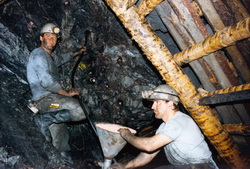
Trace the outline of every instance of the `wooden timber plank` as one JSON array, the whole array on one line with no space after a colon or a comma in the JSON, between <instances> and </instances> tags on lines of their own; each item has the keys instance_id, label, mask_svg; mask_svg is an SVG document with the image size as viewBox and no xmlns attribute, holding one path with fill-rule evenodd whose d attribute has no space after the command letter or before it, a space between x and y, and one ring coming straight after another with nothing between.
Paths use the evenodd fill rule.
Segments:
<instances>
[{"instance_id":1,"label":"wooden timber plank","mask_svg":"<svg viewBox=\"0 0 250 169\"><path fill-rule=\"evenodd\" d=\"M226 5L228 10L230 11L231 17L232 18L234 18L234 22L237 22L241 20L250 16L248 11L247 11L246 7L242 2L241 0L224 0L225 5ZM241 53L241 54L243 57L243 61L241 61L241 64L244 64L245 72L240 72L241 74L241 76L245 77L246 75L244 74L248 73L249 76L249 72L248 72L245 71L250 69L250 61L249 56L250 52L249 50L250 46L250 42L249 40L245 40L236 44L237 47ZM250 79L245 80L243 77L243 80L248 83L249 82L248 80ZM236 55L238 57L236 58L240 57ZM234 56L233 60L235 58ZM238 60L240 59L236 59Z\"/></svg>"},{"instance_id":2,"label":"wooden timber plank","mask_svg":"<svg viewBox=\"0 0 250 169\"><path fill-rule=\"evenodd\" d=\"M231 13L226 6L221 0L196 0L202 10L204 15L211 26L215 31L224 29L226 27L224 26L229 26L235 24L235 22ZM235 45L229 46L224 49L227 54L230 58L238 72L238 75L243 82L248 83L250 82L250 69L248 64L247 65L247 59L250 53L249 49L249 45L244 42L239 42ZM241 111L245 109L248 110L249 108L247 107L242 109L242 105L234 104L234 106L239 113L238 113L241 117L241 118L244 122L248 122L249 120L249 113L245 111ZM236 85L238 84L231 80L232 85ZM224 67L222 62L220 62L220 65ZM250 63L250 59L248 62L249 63ZM230 66L230 62L228 65Z\"/></svg>"},{"instance_id":3,"label":"wooden timber plank","mask_svg":"<svg viewBox=\"0 0 250 169\"><path fill-rule=\"evenodd\" d=\"M187 28L183 26L183 24L179 19L176 14L176 13L180 13L177 8L175 11L171 8L170 4L165 1L166 2L164 2L157 6L156 10L162 19L163 22L166 26L174 38L175 37L179 37L186 38L183 40L180 38L175 38L177 43L181 49L186 49L181 47L190 46L194 44L193 37L187 32ZM212 91L217 90L222 88L220 83L219 83L218 79L221 80L219 77L214 74L213 70L209 69L211 68L207 66L208 64L202 59L197 60L199 61L194 61L190 63L189 63L192 68L197 75L200 81L204 88L208 91ZM240 121L240 119L239 114L235 112L235 110L239 110L241 111L240 115L242 115L246 117L242 119L247 119L248 115L243 105L232 105L237 108L235 109L231 106L216 106L216 109L222 118L224 123L226 121L232 122L233 118L236 122ZM219 65L215 63L216 64L210 63L214 65ZM224 112L229 112L225 114Z\"/></svg>"},{"instance_id":4,"label":"wooden timber plank","mask_svg":"<svg viewBox=\"0 0 250 169\"><path fill-rule=\"evenodd\" d=\"M250 1L248 0L242 0L243 5L245 6L247 11L248 11L249 14L250 12Z\"/></svg>"},{"instance_id":5,"label":"wooden timber plank","mask_svg":"<svg viewBox=\"0 0 250 169\"><path fill-rule=\"evenodd\" d=\"M230 87L231 88L226 88L219 90L208 93L203 93L203 96L208 96L216 94L221 94L240 91L246 90L250 90L250 83L247 84L246 84Z\"/></svg>"},{"instance_id":6,"label":"wooden timber plank","mask_svg":"<svg viewBox=\"0 0 250 169\"><path fill-rule=\"evenodd\" d=\"M230 111L226 111L224 110L228 116L225 116L224 113L220 113L221 118L222 117L221 121L223 121L225 123L240 123L249 124L250 122L250 117L248 113L246 112L245 114L245 109L242 110L242 105L240 104L234 104L234 106L237 110L238 112L239 118L234 115L234 116L230 113L230 115L228 115ZM235 92L245 90L250 90L250 83L246 84L240 85L239 86L235 86L228 88L226 88L219 90L208 93L203 93L202 95L203 97L208 96L210 96L216 94L222 94L231 92ZM234 117L234 118L235 121L233 121L232 122L233 118L227 118L229 117ZM217 106L216 109L221 108ZM241 121L239 121L239 119L240 117ZM222 112L224 111L220 111L218 112Z\"/></svg>"},{"instance_id":7,"label":"wooden timber plank","mask_svg":"<svg viewBox=\"0 0 250 169\"><path fill-rule=\"evenodd\" d=\"M249 14L247 10L240 0L224 0L225 4L226 2L227 7L229 7L232 12L229 13L234 14L234 17L236 21L237 22L247 17L249 17Z\"/></svg>"},{"instance_id":8,"label":"wooden timber plank","mask_svg":"<svg viewBox=\"0 0 250 169\"><path fill-rule=\"evenodd\" d=\"M219 31L212 35L187 49L179 53L174 55L175 59L179 65L184 65L182 64L188 63L201 57L209 54L225 47L235 44L236 42L250 37L250 17L247 18L231 26L225 28Z\"/></svg>"},{"instance_id":9,"label":"wooden timber plank","mask_svg":"<svg viewBox=\"0 0 250 169\"><path fill-rule=\"evenodd\" d=\"M225 130L233 134L240 135L246 135L250 136L250 125L236 124L224 124L223 127Z\"/></svg>"},{"instance_id":10,"label":"wooden timber plank","mask_svg":"<svg viewBox=\"0 0 250 169\"><path fill-rule=\"evenodd\" d=\"M127 9L134 5L135 5L138 0L127 0L126 5L126 7Z\"/></svg>"},{"instance_id":11,"label":"wooden timber plank","mask_svg":"<svg viewBox=\"0 0 250 169\"><path fill-rule=\"evenodd\" d=\"M148 15L149 13L153 11L156 6L164 0L144 0L139 4L138 9L138 14L144 16Z\"/></svg>"},{"instance_id":12,"label":"wooden timber plank","mask_svg":"<svg viewBox=\"0 0 250 169\"><path fill-rule=\"evenodd\" d=\"M239 83L235 73L234 69L231 69L229 62L224 55L220 52L216 52L205 57L203 57L206 62L205 62L201 59L197 60L203 65L206 65L206 63L211 67L203 67L203 68L208 76L209 81L213 82L214 86L218 89L220 83L221 88L225 88L230 87L233 85L238 85ZM188 30L196 29L198 31L189 31L189 34L196 43L203 40L210 35L208 31L197 14L194 10L189 0L169 0L170 4L174 7L175 12L182 16L178 16L181 20L180 22L185 29ZM220 108L219 114L228 120L235 119L237 122L239 118L239 114L247 119L248 119L249 115L246 108L241 104L236 104L224 109L232 109L230 112L236 111L228 117L222 114L227 111L222 111L223 106L217 107L216 108L218 111ZM200 79L200 74L198 71L197 75ZM243 26L248 25L246 24L242 24ZM237 113L237 110L241 111ZM226 59L228 62L225 62ZM167 3L166 1L163 3ZM226 119L223 120L227 121ZM223 66L223 70L222 67L220 67Z\"/></svg>"},{"instance_id":13,"label":"wooden timber plank","mask_svg":"<svg viewBox=\"0 0 250 169\"><path fill-rule=\"evenodd\" d=\"M194 10L193 6L192 5L189 0L171 0L171 3L177 7L178 5L178 9L182 11L181 13L181 17L185 19L185 22L182 23L185 28L189 30L194 30L196 31L189 32L191 37L193 38L195 43L202 41L210 35L210 34L200 18ZM211 68L219 81L222 87L229 87L232 85L231 84L225 73L221 68L219 64L215 55L214 54L210 54L204 58ZM231 70L226 70L229 71Z\"/></svg>"},{"instance_id":14,"label":"wooden timber plank","mask_svg":"<svg viewBox=\"0 0 250 169\"><path fill-rule=\"evenodd\" d=\"M178 4L176 1L172 2L172 6L174 4L179 7L174 9L171 8L170 4L165 1L159 5L156 9L158 13L161 17L163 22L167 26L173 37L179 34L183 37L187 38L189 40L180 40L180 38L175 38L177 43L182 50L184 46L191 46L194 42L194 37L196 36L197 32L192 32L196 34L192 36L187 30L194 29L190 26L185 27L185 23L185 22L181 20L190 21L186 25L191 24L196 27L196 25L190 16L190 13L184 9L181 10L181 12L178 12L179 9L181 7L185 8L185 6L180 4L180 0ZM190 65L194 71L197 75L200 81L204 87L207 91L213 91L218 89L232 86L231 81L234 82L233 85L237 85L236 77L232 78L231 76L235 75L233 71L231 73L227 73L230 77L230 82L225 75L223 77L223 72L219 64L216 60L214 54L209 57L205 57L206 62L200 59L198 62L191 62ZM233 119L237 122L239 118L238 115L234 110L241 110L240 114L242 114L247 117L249 116L246 111L243 105L238 104L233 106L237 108L235 109L232 106L230 111L228 110L229 108L224 106L225 111L222 106L216 107L221 117L226 118L224 121L229 121ZM180 15L179 13L189 15L190 19L186 19L185 16L176 16L176 13ZM223 112L232 112L231 116L224 116ZM212 66L213 69L207 66L207 63ZM200 34L200 39L205 38ZM215 75L214 70L217 70ZM182 44L186 42L188 44ZM223 59L221 62L226 60ZM222 63L225 64L226 62Z\"/></svg>"},{"instance_id":15,"label":"wooden timber plank","mask_svg":"<svg viewBox=\"0 0 250 169\"><path fill-rule=\"evenodd\" d=\"M185 27L182 26L182 21L179 21L179 19L174 10L170 5L170 4L165 1L166 2L164 2L157 6L156 10L159 15L161 18L164 24L168 29L171 34L177 43L179 47L183 50L194 44L194 41L190 34ZM209 79L212 79L212 77L208 77L208 76L207 72L211 72L212 71L207 71L203 68L201 63L198 61L194 61L190 63L190 65L199 78L199 79L201 83L207 91L212 91L216 90L213 84ZM202 64L206 66L206 63Z\"/></svg>"},{"instance_id":16,"label":"wooden timber plank","mask_svg":"<svg viewBox=\"0 0 250 169\"><path fill-rule=\"evenodd\" d=\"M225 26L229 26L235 24L236 22L234 18L234 16L232 16L232 11L229 11L227 4L220 0L212 1L214 0L196 0L202 10L204 15L208 21L210 24L211 22L211 27L215 30L222 30ZM250 81L250 70L249 66L246 61L248 60L244 59L248 56L248 53L245 48L242 48L237 45L236 45L225 48L226 53L229 55L235 67L239 72L241 79L247 83L249 83ZM246 44L242 45L242 44L239 46L249 46ZM244 18L249 17L246 15L244 15ZM239 42L242 43L246 43L244 42ZM241 20L243 19L242 17Z\"/></svg>"},{"instance_id":17,"label":"wooden timber plank","mask_svg":"<svg viewBox=\"0 0 250 169\"><path fill-rule=\"evenodd\" d=\"M156 9L156 10L158 14L161 18L164 24L168 29L174 39L177 43L178 45L181 49L185 49L189 46L194 43L194 42L191 36L189 36L189 33L186 28L181 25L175 11L172 9L169 3L163 3L159 5L158 5ZM207 91L212 91L216 90L213 83L212 82L217 83L213 80L208 80L214 78L214 76L208 76L207 72L211 72L210 70L206 71L205 71L203 66L208 64L206 64L203 60L201 61L194 61L190 63L190 65L196 74L197 74L202 85Z\"/></svg>"},{"instance_id":18,"label":"wooden timber plank","mask_svg":"<svg viewBox=\"0 0 250 169\"><path fill-rule=\"evenodd\" d=\"M247 90L243 91L233 92L221 94L215 94L210 96L206 96L199 99L199 105L210 105L226 103L232 102L236 102L240 101L249 100L250 98L250 90Z\"/></svg>"},{"instance_id":19,"label":"wooden timber plank","mask_svg":"<svg viewBox=\"0 0 250 169\"><path fill-rule=\"evenodd\" d=\"M182 26L187 32L189 34L185 36L191 36L192 42L191 40L187 41L189 42L188 46L190 46L197 42L204 40L204 36L201 33L199 29L195 29L198 23L200 29L204 29L203 32L205 31L205 26L201 26L201 20L199 19L194 20L191 13L190 13L186 7L187 6L191 7L191 5L188 5L187 1L183 1L185 2L185 4L180 0L169 0L168 2L164 1L161 5L167 4L169 1L169 3L173 9L174 12L171 13L171 15L177 14L178 16L176 20L171 19L171 21L180 23L179 24L178 28ZM211 67L212 71L204 68L204 71L209 72L214 72L215 75L221 78L216 78L221 81L217 83L223 83L222 87L229 87L230 83L226 75L220 67L219 63L218 63L213 54L209 54L210 57L206 57L205 59ZM227 73L231 76L235 73ZM179 32L180 34L184 34L186 32ZM199 73L196 72L198 77L199 77ZM201 58L200 62L204 62ZM214 79L212 75L211 79ZM205 83L209 83L207 80ZM229 68L229 67L230 66L226 67ZM229 78L232 79L231 77ZM204 82L203 85L204 87Z\"/></svg>"}]
</instances>

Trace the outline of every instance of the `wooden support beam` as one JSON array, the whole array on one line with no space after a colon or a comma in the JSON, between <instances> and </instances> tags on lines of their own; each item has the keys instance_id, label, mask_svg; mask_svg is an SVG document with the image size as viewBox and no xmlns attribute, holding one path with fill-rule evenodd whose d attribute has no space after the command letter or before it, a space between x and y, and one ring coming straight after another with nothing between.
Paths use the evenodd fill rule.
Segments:
<instances>
[{"instance_id":1,"label":"wooden support beam","mask_svg":"<svg viewBox=\"0 0 250 169\"><path fill-rule=\"evenodd\" d=\"M142 16L146 16L147 15L154 10L155 7L160 4L163 0L143 0L138 7L138 14Z\"/></svg>"},{"instance_id":2,"label":"wooden support beam","mask_svg":"<svg viewBox=\"0 0 250 169\"><path fill-rule=\"evenodd\" d=\"M217 1L211 0L205 0L207 1L201 0L195 0L199 5L203 12L203 13L213 30L216 31L224 29L227 26L233 25L234 24L233 20L234 16L231 15L238 13L227 10L229 9L227 5L223 3L226 1L216 0ZM233 45L226 48L225 49L226 52L230 57L232 61L234 66L238 71L239 76L243 79L242 80L249 84L250 80L250 69L246 61L245 57L247 57L246 50L246 49L242 50L238 45ZM245 16L237 21L235 22L238 22L250 16L245 15ZM239 5L235 5L235 7L239 7ZM240 12L241 10L242 9L238 8ZM245 42L241 42L239 43L243 43ZM245 46L247 45L243 45L241 46Z\"/></svg>"},{"instance_id":3,"label":"wooden support beam","mask_svg":"<svg viewBox=\"0 0 250 169\"><path fill-rule=\"evenodd\" d=\"M227 7L230 8L230 9L232 12L236 21L239 21L246 17L249 17L249 14L245 6L243 5L245 4L242 4L241 0L224 0L224 3L226 3Z\"/></svg>"},{"instance_id":4,"label":"wooden support beam","mask_svg":"<svg viewBox=\"0 0 250 169\"><path fill-rule=\"evenodd\" d=\"M163 2L157 6L156 10L164 24L166 26L178 45L179 48L183 50L188 48L196 43L200 42L209 36L209 32L206 30L206 26L202 22L201 18L197 14L196 9L193 9L192 5L189 0L169 0ZM190 65L196 74L204 88L209 91L213 91L219 89L228 87L239 84L234 82L238 80L237 79L233 70L233 66L229 65L229 63L227 59L224 55L219 57L224 59L218 59L217 53L213 53L205 57L201 58L190 63ZM220 66L220 63L223 63L223 70ZM196 15L195 18L191 16Z\"/></svg>"},{"instance_id":5,"label":"wooden support beam","mask_svg":"<svg viewBox=\"0 0 250 169\"><path fill-rule=\"evenodd\" d=\"M229 57L230 59L233 53L233 61L234 65L237 65L237 73L235 70L230 60L224 55L222 51L217 51L197 60L202 65L204 65L204 61L203 63L200 62L204 59L207 64L209 65L210 69L206 68L203 68L211 81L217 90L223 88L227 88L233 86L239 85L239 76L242 78L243 82L250 78L250 72L246 63L239 52L235 46L231 46L226 48L226 54L230 53ZM189 0L168 0L172 2L171 6L172 6L182 15L178 16L180 20L184 17L184 21L183 21L178 24L185 26L186 30L195 29L200 29L196 34L190 34L197 44L198 43L209 37L210 33L209 28L208 30L209 25L204 25L197 13L193 10ZM233 104L231 105L218 105L214 108L218 111L219 116L222 117L222 122L229 122L238 121L238 115L243 120L247 119L249 122L250 118L248 111L248 108L241 104ZM216 18L210 19L210 15L207 15L209 10L209 14L214 13L212 16L215 16L216 12L209 6L202 6L202 9L206 8L207 10L202 12L205 14L208 16L207 20L211 21ZM190 64L195 72L199 79L203 78L199 70L194 69L195 64L193 60ZM208 4L213 0L199 0L199 4ZM183 3L190 13L183 14L185 10L179 2L180 1L184 2ZM201 81L205 89L209 91L215 91L207 88L207 80L204 84L203 79L199 81ZM243 142L247 142L243 137L241 141L237 140L237 143ZM193 20L191 19L187 20L188 16L193 16ZM224 115L223 112L231 112L231 114ZM220 18L217 18L217 23L219 23ZM160 6L167 1L165 1L158 6ZM220 25L215 25L218 29ZM221 30L225 27L223 27L219 30ZM172 5L174 2L175 6ZM236 44L243 42L241 41ZM221 0L215 1L217 2ZM195 24L191 23L194 22ZM188 26L193 25L195 26ZM202 34L202 36L199 35Z\"/></svg>"},{"instance_id":6,"label":"wooden support beam","mask_svg":"<svg viewBox=\"0 0 250 169\"><path fill-rule=\"evenodd\" d=\"M135 5L138 0L127 0L126 5L126 7L127 9L134 5Z\"/></svg>"},{"instance_id":7,"label":"wooden support beam","mask_svg":"<svg viewBox=\"0 0 250 169\"><path fill-rule=\"evenodd\" d=\"M217 12L211 0L205 0L207 1L201 0L195 0L200 7L203 12L203 14L206 18L208 22L212 27L214 31L218 31L223 29L225 26L223 22L220 17L220 16Z\"/></svg>"},{"instance_id":8,"label":"wooden support beam","mask_svg":"<svg viewBox=\"0 0 250 169\"><path fill-rule=\"evenodd\" d=\"M223 127L225 130L231 134L239 135L243 135L250 136L250 125L236 124L224 124Z\"/></svg>"},{"instance_id":9,"label":"wooden support beam","mask_svg":"<svg viewBox=\"0 0 250 169\"><path fill-rule=\"evenodd\" d=\"M243 91L233 92L222 94L215 94L210 96L206 96L199 99L199 105L210 105L226 103L232 102L236 102L246 100L250 100L250 90L245 90Z\"/></svg>"},{"instance_id":10,"label":"wooden support beam","mask_svg":"<svg viewBox=\"0 0 250 169\"><path fill-rule=\"evenodd\" d=\"M183 18L182 16L178 16L180 12L179 11L175 11L176 9L171 6L168 2L169 1L164 1L164 2L157 6L156 10L158 14L161 18L164 24L168 29L175 41L178 45L181 50L187 49L187 48L193 44L195 44L194 40L192 37L190 32L187 31L191 28L184 27L183 20L191 22L189 18ZM194 71L197 75L203 87L208 91L213 91L217 89L216 87L215 89L214 83L218 84L219 83L216 78L214 74L209 74L206 72L213 72L205 62L203 58L199 59L201 60L196 60L190 63L190 65ZM197 32L192 32L193 34L197 34Z\"/></svg>"},{"instance_id":11,"label":"wooden support beam","mask_svg":"<svg viewBox=\"0 0 250 169\"><path fill-rule=\"evenodd\" d=\"M125 6L125 5L123 0L105 0L110 7L115 13L121 21L132 37L138 44L144 53L147 57L157 69L162 76L166 83L176 89L179 94L181 101L185 107L198 124L204 133L217 150L219 153L232 168L242 169L247 167L246 160L233 140L227 132L225 132L220 122L214 114L214 112L207 106L199 106L198 101L201 96L198 92L195 87L179 66L176 63L173 59L171 54L165 45L162 41L153 31L151 27L142 16L137 13L137 8L133 6L127 10L121 7Z\"/></svg>"},{"instance_id":12,"label":"wooden support beam","mask_svg":"<svg viewBox=\"0 0 250 169\"><path fill-rule=\"evenodd\" d=\"M250 98L250 82L249 84L245 84L228 88L223 89L212 92L206 93L204 93L202 98L199 99L199 105L209 105L225 103L231 102L235 102L245 100L249 100Z\"/></svg>"},{"instance_id":13,"label":"wooden support beam","mask_svg":"<svg viewBox=\"0 0 250 169\"><path fill-rule=\"evenodd\" d=\"M244 39L249 38L250 36L250 17L246 19L237 23L237 24L228 27L222 30L217 32L213 35L202 41L181 52L174 55L174 59L178 65L182 66L184 64L188 63L192 61L200 58L213 52L233 44L238 41Z\"/></svg>"},{"instance_id":14,"label":"wooden support beam","mask_svg":"<svg viewBox=\"0 0 250 169\"><path fill-rule=\"evenodd\" d=\"M191 6L189 0L169 0L163 2L156 7L156 10L164 24L168 29L180 49L184 50L196 43L200 42L205 39L210 34L204 29L205 25L202 26L201 18L197 17L197 9L192 9L193 3ZM208 91L212 91L233 86L239 85L238 78L233 66L229 61L227 57L220 52L215 52L205 57L203 57L190 63L188 63L197 76L202 85L203 88ZM221 105L214 107L218 111L219 117L222 117L223 122L229 123L237 123L241 119L237 116L244 116L242 119L250 120L249 115L246 108L241 104L235 104L231 105ZM228 114L224 116L223 112L228 112ZM242 141L237 141L237 143L244 141L242 137ZM196 15L194 18L190 16ZM204 3L210 1L203 1ZM219 53L222 55L217 55ZM199 23L199 26L196 25ZM236 112L239 111L240 113Z\"/></svg>"},{"instance_id":15,"label":"wooden support beam","mask_svg":"<svg viewBox=\"0 0 250 169\"><path fill-rule=\"evenodd\" d=\"M203 97L212 95L217 94L222 94L232 92L234 92L246 90L250 90L250 83L246 84L245 84L237 86L232 87L219 90L213 91L214 92L205 93L204 92Z\"/></svg>"}]
</instances>

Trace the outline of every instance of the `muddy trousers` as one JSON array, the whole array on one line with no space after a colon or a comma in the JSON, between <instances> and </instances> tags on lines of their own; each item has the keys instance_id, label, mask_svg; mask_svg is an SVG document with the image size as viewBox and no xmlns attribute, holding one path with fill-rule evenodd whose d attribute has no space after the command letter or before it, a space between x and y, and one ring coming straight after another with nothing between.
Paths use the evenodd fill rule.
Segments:
<instances>
[{"instance_id":1,"label":"muddy trousers","mask_svg":"<svg viewBox=\"0 0 250 169\"><path fill-rule=\"evenodd\" d=\"M42 113L39 113L34 116L34 120L40 131L45 137L48 142L51 142L52 140L52 144L59 150L62 151L66 151L70 150L70 148L68 144L69 136L67 126L65 123L71 121L70 116L70 114L68 110L58 110L58 111Z\"/></svg>"},{"instance_id":2,"label":"muddy trousers","mask_svg":"<svg viewBox=\"0 0 250 169\"><path fill-rule=\"evenodd\" d=\"M69 135L68 128L66 122L73 121L80 121L86 119L85 113L83 111L78 101L75 99L71 97L64 96L56 94L51 94L41 99L37 104L37 108L39 109L39 113L48 113L64 111L64 110L68 112L69 117L68 119L63 116L67 116L66 114L62 115L62 114L58 114L59 118L57 122L55 118L55 120L51 125L50 123L49 129L52 139L52 143L56 149L57 149L62 152L65 151L69 151L70 147L68 143L69 139ZM65 118L60 118L60 115ZM55 114L51 116L56 116L56 114Z\"/></svg>"}]
</instances>

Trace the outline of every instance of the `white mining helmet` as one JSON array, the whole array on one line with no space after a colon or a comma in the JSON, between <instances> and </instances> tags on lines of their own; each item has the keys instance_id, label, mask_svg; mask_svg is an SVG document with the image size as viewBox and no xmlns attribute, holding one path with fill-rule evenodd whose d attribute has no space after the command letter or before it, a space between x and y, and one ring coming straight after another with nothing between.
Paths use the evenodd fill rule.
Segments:
<instances>
[{"instance_id":1,"label":"white mining helmet","mask_svg":"<svg viewBox=\"0 0 250 169\"><path fill-rule=\"evenodd\" d=\"M49 33L53 33L59 35L60 31L60 28L53 23L48 23L46 24L42 27L42 28L40 32L40 34Z\"/></svg>"},{"instance_id":2,"label":"white mining helmet","mask_svg":"<svg viewBox=\"0 0 250 169\"><path fill-rule=\"evenodd\" d=\"M156 89L150 90L142 91L142 96L144 99L151 100L163 100L172 101L177 105L179 103L180 99L179 99L177 91L170 86L168 85L161 85L155 88Z\"/></svg>"}]
</instances>

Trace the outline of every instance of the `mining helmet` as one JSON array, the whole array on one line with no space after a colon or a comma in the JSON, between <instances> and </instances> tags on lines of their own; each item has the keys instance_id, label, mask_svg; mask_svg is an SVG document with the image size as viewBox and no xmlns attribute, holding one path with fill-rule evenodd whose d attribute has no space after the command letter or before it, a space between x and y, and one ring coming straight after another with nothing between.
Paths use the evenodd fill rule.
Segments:
<instances>
[{"instance_id":1,"label":"mining helmet","mask_svg":"<svg viewBox=\"0 0 250 169\"><path fill-rule=\"evenodd\" d=\"M53 33L59 35L60 31L60 28L53 23L48 23L46 24L42 27L42 28L40 32L40 34L49 33Z\"/></svg>"},{"instance_id":2,"label":"mining helmet","mask_svg":"<svg viewBox=\"0 0 250 169\"><path fill-rule=\"evenodd\" d=\"M150 90L142 91L142 96L144 99L151 100L163 100L172 101L177 105L179 103L180 99L179 99L177 91L175 89L168 85L161 85L155 88L156 89Z\"/></svg>"}]
</instances>

